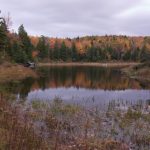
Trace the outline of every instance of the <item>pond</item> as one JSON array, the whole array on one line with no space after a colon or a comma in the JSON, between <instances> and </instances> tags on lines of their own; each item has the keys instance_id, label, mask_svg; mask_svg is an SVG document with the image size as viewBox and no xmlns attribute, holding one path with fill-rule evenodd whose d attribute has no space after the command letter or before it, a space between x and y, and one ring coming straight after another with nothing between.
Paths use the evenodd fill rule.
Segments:
<instances>
[{"instance_id":1,"label":"pond","mask_svg":"<svg viewBox=\"0 0 150 150\"><path fill-rule=\"evenodd\" d=\"M142 84L138 81L127 77L121 73L120 69L116 68L103 67L75 66L53 66L49 67L41 67L36 70L40 76L38 79L28 78L24 80L17 86L14 84L10 85L14 91L18 96L18 98L25 98L29 101L36 100L52 100L56 97L59 97L65 101L73 103L80 103L84 104L89 105L94 102L95 105L99 104L103 105L107 104L110 100L117 100L128 101L133 103L139 101L145 101L150 99L150 89L146 86Z\"/></svg>"},{"instance_id":2,"label":"pond","mask_svg":"<svg viewBox=\"0 0 150 150\"><path fill-rule=\"evenodd\" d=\"M77 138L85 139L85 137L96 140L96 139L105 140L112 139L128 145L132 149L150 149L149 133L150 129L150 89L149 84L144 84L134 79L132 79L124 75L119 68L94 67L60 66L53 66L49 67L44 67L36 68L36 72L40 75L38 79L28 78L20 82L11 82L1 86L9 93L14 93L17 97L17 104L21 102L21 110L27 113L32 120L37 133L38 134L42 135L42 139L46 139L46 141L52 141L55 139L57 123L60 125L59 136L59 145L65 142L70 144L71 139ZM50 143L51 146L54 143Z\"/></svg>"}]
</instances>

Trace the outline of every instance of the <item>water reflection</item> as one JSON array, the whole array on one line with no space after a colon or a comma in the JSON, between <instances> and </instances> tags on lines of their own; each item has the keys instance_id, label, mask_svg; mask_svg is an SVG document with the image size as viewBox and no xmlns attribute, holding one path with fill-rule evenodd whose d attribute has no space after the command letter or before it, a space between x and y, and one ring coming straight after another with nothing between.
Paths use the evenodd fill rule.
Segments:
<instances>
[{"instance_id":1,"label":"water reflection","mask_svg":"<svg viewBox=\"0 0 150 150\"><path fill-rule=\"evenodd\" d=\"M24 98L28 97L28 100L37 99L52 99L57 96L62 97L64 100L81 101L84 99L88 100L93 99L99 101L106 101L114 99L131 100L133 101L138 100L143 100L150 99L150 93L148 85L144 85L137 81L132 79L130 79L121 74L120 70L116 68L111 68L93 67L74 67L76 66L68 67L64 67L54 66L52 67L42 67L37 69L37 71L40 76L38 79L27 78L20 83L17 82L13 83L9 83L5 85L7 90L14 93L19 95L19 97Z\"/></svg>"},{"instance_id":2,"label":"water reflection","mask_svg":"<svg viewBox=\"0 0 150 150\"><path fill-rule=\"evenodd\" d=\"M139 82L132 80L128 78L124 77L118 69L105 68L95 67L77 67L73 66L75 67L51 67L39 68L38 72L42 75L39 80L35 81L33 87L32 85L32 89L45 89L49 88L72 87L78 88L95 89L115 90L132 89L140 89L142 88Z\"/></svg>"}]
</instances>

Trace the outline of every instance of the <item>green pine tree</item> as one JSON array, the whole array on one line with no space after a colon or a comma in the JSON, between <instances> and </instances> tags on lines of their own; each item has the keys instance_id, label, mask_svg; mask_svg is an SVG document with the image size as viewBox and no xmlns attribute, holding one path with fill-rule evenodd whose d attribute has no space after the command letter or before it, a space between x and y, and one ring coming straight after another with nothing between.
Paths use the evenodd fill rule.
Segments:
<instances>
[{"instance_id":1,"label":"green pine tree","mask_svg":"<svg viewBox=\"0 0 150 150\"><path fill-rule=\"evenodd\" d=\"M59 60L60 58L60 50L58 46L58 41L56 39L54 46L53 57L54 55L54 60Z\"/></svg>"},{"instance_id":2,"label":"green pine tree","mask_svg":"<svg viewBox=\"0 0 150 150\"><path fill-rule=\"evenodd\" d=\"M25 63L27 61L27 57L26 53L22 50L20 43L18 41L14 41L12 45L11 52L13 60L17 63Z\"/></svg>"},{"instance_id":3,"label":"green pine tree","mask_svg":"<svg viewBox=\"0 0 150 150\"><path fill-rule=\"evenodd\" d=\"M18 30L19 37L21 42L22 48L22 50L26 53L27 57L28 60L32 60L32 52L33 46L27 33L25 30L23 25L21 25Z\"/></svg>"},{"instance_id":4,"label":"green pine tree","mask_svg":"<svg viewBox=\"0 0 150 150\"><path fill-rule=\"evenodd\" d=\"M72 44L72 49L71 47L72 53L72 61L77 61L78 60L78 56L77 49L74 41Z\"/></svg>"},{"instance_id":5,"label":"green pine tree","mask_svg":"<svg viewBox=\"0 0 150 150\"><path fill-rule=\"evenodd\" d=\"M0 50L1 56L4 60L6 53L7 39L7 31L8 33L6 22L5 24L5 19L4 18L0 18Z\"/></svg>"},{"instance_id":6,"label":"green pine tree","mask_svg":"<svg viewBox=\"0 0 150 150\"><path fill-rule=\"evenodd\" d=\"M39 52L39 56L41 59L48 58L48 54L49 46L46 42L46 40L44 36L41 36L37 45L37 49Z\"/></svg>"},{"instance_id":7,"label":"green pine tree","mask_svg":"<svg viewBox=\"0 0 150 150\"><path fill-rule=\"evenodd\" d=\"M60 59L64 61L68 60L67 59L67 48L64 41L63 41L61 45L60 52Z\"/></svg>"}]
</instances>

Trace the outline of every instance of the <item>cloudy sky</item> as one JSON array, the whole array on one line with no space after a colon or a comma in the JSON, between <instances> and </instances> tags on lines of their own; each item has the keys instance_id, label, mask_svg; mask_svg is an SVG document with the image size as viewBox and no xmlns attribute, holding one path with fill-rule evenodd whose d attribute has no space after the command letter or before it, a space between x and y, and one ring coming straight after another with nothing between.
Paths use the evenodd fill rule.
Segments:
<instances>
[{"instance_id":1,"label":"cloudy sky","mask_svg":"<svg viewBox=\"0 0 150 150\"><path fill-rule=\"evenodd\" d=\"M120 35L118 34L135 35L150 35L150 0L0 0L0 8L4 16L9 12L13 22L12 27L16 32L19 24L24 24L27 31L30 35L43 35L53 37L72 37L88 35L102 35L109 34L107 35L113 34Z\"/></svg>"}]
</instances>

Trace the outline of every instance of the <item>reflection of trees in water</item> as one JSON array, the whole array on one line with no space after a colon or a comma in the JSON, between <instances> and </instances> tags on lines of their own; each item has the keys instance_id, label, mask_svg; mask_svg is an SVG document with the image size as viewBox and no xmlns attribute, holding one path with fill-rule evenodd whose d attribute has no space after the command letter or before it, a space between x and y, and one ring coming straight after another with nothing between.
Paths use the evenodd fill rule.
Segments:
<instances>
[{"instance_id":1,"label":"reflection of trees in water","mask_svg":"<svg viewBox=\"0 0 150 150\"><path fill-rule=\"evenodd\" d=\"M24 80L21 82L11 82L0 86L0 92L3 91L16 94L20 93L21 98L25 98L30 91L34 89L41 89L61 87L69 87L73 86L77 88L83 87L81 88L98 89L104 89L113 90L118 89L118 90L130 88L134 89L138 89L143 88L139 82L122 76L119 70L115 69L108 68L94 67L77 67L74 66L70 67L44 67L40 68L36 71L41 75L39 79L28 78Z\"/></svg>"},{"instance_id":2,"label":"reflection of trees in water","mask_svg":"<svg viewBox=\"0 0 150 150\"><path fill-rule=\"evenodd\" d=\"M2 87L0 92L4 92L10 94L8 93L15 94L20 94L20 95L22 99L26 98L27 94L31 91L31 88L34 83L35 82L33 78L28 78L26 79L21 82L20 82L15 81L7 83L0 85L0 87Z\"/></svg>"},{"instance_id":3,"label":"reflection of trees in water","mask_svg":"<svg viewBox=\"0 0 150 150\"><path fill-rule=\"evenodd\" d=\"M24 80L23 80L21 84L19 85L21 85L20 92L19 91L21 98L25 98L31 90L31 88L34 83L34 79L32 78L28 78Z\"/></svg>"},{"instance_id":4,"label":"reflection of trees in water","mask_svg":"<svg viewBox=\"0 0 150 150\"><path fill-rule=\"evenodd\" d=\"M108 68L94 67L74 67L76 66L68 67L64 67L60 66L62 67L51 67L45 68L47 67L41 68L39 69L39 73L40 72L44 75L37 80L39 87L40 88L44 89L50 87L68 87L72 86L77 87L90 88L99 89L97 88L106 89L117 89L136 88L140 88L140 87L139 83L133 80L131 80L122 76L119 70L115 69Z\"/></svg>"}]
</instances>

